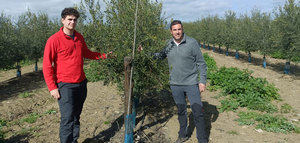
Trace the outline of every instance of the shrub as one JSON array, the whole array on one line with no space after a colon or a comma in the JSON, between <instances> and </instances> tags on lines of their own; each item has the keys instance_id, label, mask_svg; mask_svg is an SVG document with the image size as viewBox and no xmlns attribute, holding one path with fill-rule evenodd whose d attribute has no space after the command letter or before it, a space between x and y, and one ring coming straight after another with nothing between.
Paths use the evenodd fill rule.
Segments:
<instances>
[{"instance_id":1,"label":"shrub","mask_svg":"<svg viewBox=\"0 0 300 143\"><path fill-rule=\"evenodd\" d=\"M265 79L252 77L250 72L246 70L240 70L236 68L228 68L222 67L211 75L210 85L215 89L222 89L223 95L228 96L229 94L230 100L226 99L226 100L221 101L221 106L222 111L225 110L234 110L238 107L246 107L250 109L262 111L272 112L276 112L278 110L277 107L271 104L271 100L280 100L278 92L277 94L278 89L274 87L274 85L268 83Z\"/></svg>"},{"instance_id":2,"label":"shrub","mask_svg":"<svg viewBox=\"0 0 300 143\"><path fill-rule=\"evenodd\" d=\"M239 117L240 118L236 120L238 121L240 125L251 125L256 124L256 128L259 128L265 130L269 132L278 132L285 133L292 132L297 132L298 128L299 127L294 126L292 123L287 121L287 119L281 116L277 115L266 114L262 114L254 112L240 112L238 115Z\"/></svg>"},{"instance_id":3,"label":"shrub","mask_svg":"<svg viewBox=\"0 0 300 143\"><path fill-rule=\"evenodd\" d=\"M21 122L33 123L37 122L35 121L41 116L37 113L33 113L29 114L26 118L21 119Z\"/></svg>"}]
</instances>

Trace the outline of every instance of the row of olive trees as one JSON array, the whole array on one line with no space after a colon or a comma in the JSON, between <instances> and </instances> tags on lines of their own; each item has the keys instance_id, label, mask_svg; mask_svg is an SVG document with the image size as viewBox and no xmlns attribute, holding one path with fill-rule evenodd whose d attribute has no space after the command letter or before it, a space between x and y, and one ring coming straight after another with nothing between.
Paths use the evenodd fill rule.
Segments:
<instances>
[{"instance_id":1,"label":"row of olive trees","mask_svg":"<svg viewBox=\"0 0 300 143\"><path fill-rule=\"evenodd\" d=\"M36 14L29 11L19 16L15 23L12 18L2 13L0 17L0 50L1 54L0 59L0 69L14 68L16 67L20 73L20 66L19 63L26 60L29 61L34 61L36 64L36 71L37 69L37 62L41 57L43 53L44 46L48 37L54 33L59 25L57 21L52 21L48 18L47 14L41 13Z\"/></svg>"},{"instance_id":2,"label":"row of olive trees","mask_svg":"<svg viewBox=\"0 0 300 143\"><path fill-rule=\"evenodd\" d=\"M265 60L265 55L271 55L280 58L287 59L287 62L294 61L300 61L300 48L299 44L300 38L300 11L299 2L297 3L293 0L288 0L284 6L274 10L274 14L267 13L263 13L258 10L253 10L250 15L245 14L238 17L235 12L231 11L226 12L223 18L216 16L209 16L201 20L194 22L185 24L185 31L210 48L209 44L212 44L214 48L217 45L226 47L226 53L228 56L228 49L232 49L236 50L236 58L239 58L238 51L246 51L249 55L249 62L251 62L251 52L259 51L263 54Z\"/></svg>"},{"instance_id":3,"label":"row of olive trees","mask_svg":"<svg viewBox=\"0 0 300 143\"><path fill-rule=\"evenodd\" d=\"M82 0L79 4L75 6L81 14L81 16L77 24L77 31L83 34L89 48L95 51L106 52L113 51L116 56L114 59L101 61L101 64L96 63L92 63L90 70L96 79L101 79L107 82L113 82L118 83L122 88L123 80L123 60L125 56L131 56L132 52L133 46L134 28L136 1L128 0L114 0L106 1L106 9L103 11L100 6L100 0ZM146 50L135 55L134 65L135 67L133 78L135 83L134 91L142 94L154 88L157 89L166 85L168 80L168 67L165 61L159 62L153 60L149 53L158 52L163 48L165 41L169 37L165 30L166 22L161 16L162 10L162 3L149 0L139 0L138 8L136 45L134 47L141 46ZM30 12L26 12L18 18L17 22L13 22L9 16L1 15L0 36L1 40L0 50L1 54L0 61L0 68L15 67L20 61L25 60L37 61L43 54L43 50L47 39L59 29L60 23L54 20L50 20L46 14L41 13L37 14Z\"/></svg>"}]
</instances>

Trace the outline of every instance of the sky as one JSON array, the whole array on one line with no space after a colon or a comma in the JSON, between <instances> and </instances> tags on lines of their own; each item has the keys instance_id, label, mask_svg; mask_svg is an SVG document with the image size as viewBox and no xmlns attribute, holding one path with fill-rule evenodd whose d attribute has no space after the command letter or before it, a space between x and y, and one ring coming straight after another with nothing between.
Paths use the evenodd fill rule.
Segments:
<instances>
[{"instance_id":1,"label":"sky","mask_svg":"<svg viewBox=\"0 0 300 143\"><path fill-rule=\"evenodd\" d=\"M275 8L279 6L283 6L286 0L157 0L163 3L163 13L162 15L164 18L171 19L171 18L180 20L184 22L190 22L195 21L208 16L209 15L215 15L224 16L225 11L231 10L235 12L239 15L241 14L250 13L252 9L258 9L263 12L272 12ZM33 12L39 12L39 11L47 13L50 18L58 19L60 16L61 10L66 7L71 7L75 5L73 4L77 4L82 0L0 0L0 12L10 16L15 19L21 14L25 12L29 9ZM105 3L101 0L100 1L101 8L105 9ZM300 0L295 0L298 2Z\"/></svg>"}]
</instances>

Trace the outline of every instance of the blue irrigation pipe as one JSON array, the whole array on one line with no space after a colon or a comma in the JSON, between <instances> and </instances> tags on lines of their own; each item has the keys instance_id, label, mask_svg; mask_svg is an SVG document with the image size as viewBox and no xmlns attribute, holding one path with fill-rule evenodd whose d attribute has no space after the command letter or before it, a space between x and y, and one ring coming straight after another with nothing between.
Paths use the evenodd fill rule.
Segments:
<instances>
[{"instance_id":1,"label":"blue irrigation pipe","mask_svg":"<svg viewBox=\"0 0 300 143\"><path fill-rule=\"evenodd\" d=\"M229 55L228 48L226 48L226 52L225 53L227 57Z\"/></svg>"},{"instance_id":2,"label":"blue irrigation pipe","mask_svg":"<svg viewBox=\"0 0 300 143\"><path fill-rule=\"evenodd\" d=\"M17 68L16 75L17 77L21 77L21 67L18 62L16 68Z\"/></svg>"},{"instance_id":3,"label":"blue irrigation pipe","mask_svg":"<svg viewBox=\"0 0 300 143\"><path fill-rule=\"evenodd\" d=\"M289 74L290 72L290 62L288 62L290 61L286 62L285 66L284 71L285 74Z\"/></svg>"},{"instance_id":4,"label":"blue irrigation pipe","mask_svg":"<svg viewBox=\"0 0 300 143\"><path fill-rule=\"evenodd\" d=\"M248 56L248 61L250 64L252 59L251 58L251 53L249 51Z\"/></svg>"},{"instance_id":5,"label":"blue irrigation pipe","mask_svg":"<svg viewBox=\"0 0 300 143\"><path fill-rule=\"evenodd\" d=\"M39 71L38 70L38 66L36 61L35 66L35 72Z\"/></svg>"},{"instance_id":6,"label":"blue irrigation pipe","mask_svg":"<svg viewBox=\"0 0 300 143\"><path fill-rule=\"evenodd\" d=\"M263 67L266 68L266 59L264 55L263 60Z\"/></svg>"},{"instance_id":7,"label":"blue irrigation pipe","mask_svg":"<svg viewBox=\"0 0 300 143\"><path fill-rule=\"evenodd\" d=\"M219 48L219 53L222 54L222 50L220 45Z\"/></svg>"},{"instance_id":8,"label":"blue irrigation pipe","mask_svg":"<svg viewBox=\"0 0 300 143\"><path fill-rule=\"evenodd\" d=\"M239 59L239 54L237 50L236 49L235 58L238 59Z\"/></svg>"}]
</instances>

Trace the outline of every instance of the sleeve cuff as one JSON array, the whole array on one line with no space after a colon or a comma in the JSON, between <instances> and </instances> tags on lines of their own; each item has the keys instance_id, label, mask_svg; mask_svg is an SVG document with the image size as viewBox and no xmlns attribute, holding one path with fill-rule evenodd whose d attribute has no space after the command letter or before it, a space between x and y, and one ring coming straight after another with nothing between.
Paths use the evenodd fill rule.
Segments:
<instances>
[{"instance_id":1,"label":"sleeve cuff","mask_svg":"<svg viewBox=\"0 0 300 143\"><path fill-rule=\"evenodd\" d=\"M98 56L99 56L99 59L107 59L107 55L104 53L101 54L100 52Z\"/></svg>"}]
</instances>

